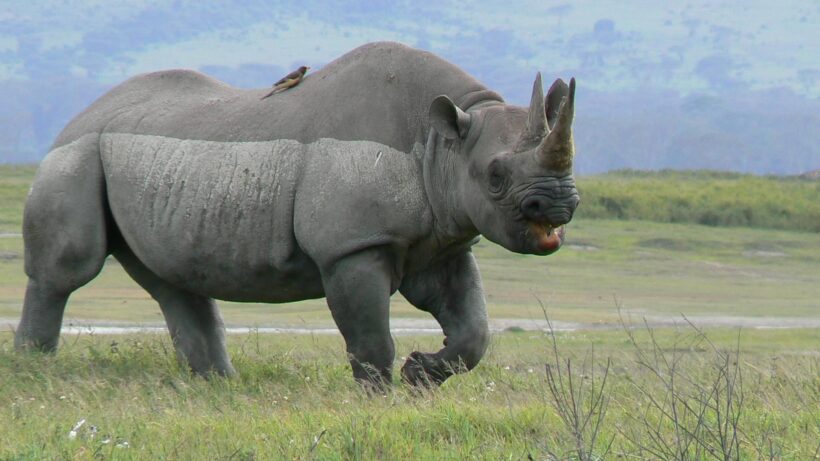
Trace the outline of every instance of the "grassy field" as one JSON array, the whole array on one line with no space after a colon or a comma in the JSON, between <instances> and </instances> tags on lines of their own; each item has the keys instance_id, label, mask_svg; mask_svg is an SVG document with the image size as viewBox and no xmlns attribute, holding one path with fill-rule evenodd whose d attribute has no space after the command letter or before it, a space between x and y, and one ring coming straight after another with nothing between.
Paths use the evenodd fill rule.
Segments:
<instances>
[{"instance_id":1,"label":"grassy field","mask_svg":"<svg viewBox=\"0 0 820 461\"><path fill-rule=\"evenodd\" d=\"M25 165L20 166L12 165L0 165L0 234L7 233L19 233L21 228L23 208L26 195L34 176L35 170L35 166Z\"/></svg>"},{"instance_id":2,"label":"grassy field","mask_svg":"<svg viewBox=\"0 0 820 461\"><path fill-rule=\"evenodd\" d=\"M547 334L526 332L495 335L489 355L475 371L449 379L439 391L415 392L401 384L387 394L368 395L351 381L340 338L331 336L232 335L230 347L240 378L207 380L192 377L176 363L169 340L163 335L117 336L86 336L70 338L56 356L22 356L12 352L11 334L0 334L0 459L312 459L535 460L564 459L817 459L820 436L820 358L817 353L816 330L711 331L706 334L711 343L691 328L654 331L659 343L653 347L647 330L636 330L634 345L625 331L556 333L557 357ZM437 348L438 339L427 337L398 337L398 354ZM578 421L591 420L585 428L562 418L562 398L577 398ZM547 371L554 373L560 365L562 387L551 393ZM609 370L603 383L608 358Z\"/></svg>"},{"instance_id":3,"label":"grassy field","mask_svg":"<svg viewBox=\"0 0 820 461\"><path fill-rule=\"evenodd\" d=\"M767 329L716 328L720 325L812 325L820 318L820 237L814 232L627 220L590 219L582 214L569 226L566 247L547 258L515 255L485 241L476 246L492 319L507 319L505 325L533 329L543 324L542 301L552 321L576 324L581 329L549 336L539 331L496 333L487 357L475 371L451 379L437 392L415 392L400 384L387 395L366 395L352 380L338 335L230 335L229 348L240 377L233 380L193 378L176 363L168 335L64 335L60 351L54 356L27 356L13 353L11 326L19 316L25 283L20 233L21 206L34 171L32 167L0 167L0 324L6 323L0 334L0 459L596 459L820 459L820 342L817 328ZM158 307L124 272L115 260L109 260L101 275L70 298L65 323L163 323ZM332 321L323 300L281 305L219 303L228 324L252 326L332 327ZM440 336L397 336L397 364L413 350L436 350ZM395 295L391 317L397 321L431 318ZM618 306L630 321L663 324L674 320L678 327L623 328ZM687 325L682 313L703 331Z\"/></svg>"},{"instance_id":4,"label":"grassy field","mask_svg":"<svg viewBox=\"0 0 820 461\"><path fill-rule=\"evenodd\" d=\"M658 172L624 170L605 174L580 178L578 182L583 205L579 210L579 216L587 218L636 219L664 222L686 222L717 226L742 226L820 232L820 180L800 177L764 177L746 174L708 171L680 171L670 170Z\"/></svg>"}]
</instances>

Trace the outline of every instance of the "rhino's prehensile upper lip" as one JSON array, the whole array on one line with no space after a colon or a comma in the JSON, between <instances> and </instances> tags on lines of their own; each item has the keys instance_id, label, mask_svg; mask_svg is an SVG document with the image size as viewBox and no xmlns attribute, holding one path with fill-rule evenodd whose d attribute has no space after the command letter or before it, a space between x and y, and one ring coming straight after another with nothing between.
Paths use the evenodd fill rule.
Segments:
<instances>
[{"instance_id":1,"label":"rhino's prehensile upper lip","mask_svg":"<svg viewBox=\"0 0 820 461\"><path fill-rule=\"evenodd\" d=\"M555 227L547 223L540 223L533 221L528 221L528 235L534 238L537 249L542 252L552 252L558 249L563 242L564 234L564 225Z\"/></svg>"}]
</instances>

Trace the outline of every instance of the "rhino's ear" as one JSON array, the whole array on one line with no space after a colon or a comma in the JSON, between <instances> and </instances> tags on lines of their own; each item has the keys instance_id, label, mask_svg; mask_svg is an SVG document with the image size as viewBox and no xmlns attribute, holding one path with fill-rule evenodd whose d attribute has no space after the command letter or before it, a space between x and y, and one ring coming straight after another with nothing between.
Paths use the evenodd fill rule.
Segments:
<instances>
[{"instance_id":1,"label":"rhino's ear","mask_svg":"<svg viewBox=\"0 0 820 461\"><path fill-rule=\"evenodd\" d=\"M464 138L469 130L470 122L470 115L466 113L456 106L450 98L445 95L440 95L435 98L431 104L429 110L429 118L432 126L443 136L449 139Z\"/></svg>"},{"instance_id":2,"label":"rhino's ear","mask_svg":"<svg viewBox=\"0 0 820 461\"><path fill-rule=\"evenodd\" d=\"M563 80L559 78L551 85L545 98L545 110L549 128L553 129L555 125L560 105L563 98L569 95L569 87Z\"/></svg>"}]
</instances>

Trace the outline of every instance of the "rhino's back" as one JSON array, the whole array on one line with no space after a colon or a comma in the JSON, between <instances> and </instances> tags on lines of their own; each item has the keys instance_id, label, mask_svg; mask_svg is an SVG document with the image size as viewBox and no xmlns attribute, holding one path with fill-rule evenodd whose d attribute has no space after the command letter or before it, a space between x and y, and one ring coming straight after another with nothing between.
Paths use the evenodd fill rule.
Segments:
<instances>
[{"instance_id":1,"label":"rhino's back","mask_svg":"<svg viewBox=\"0 0 820 461\"><path fill-rule=\"evenodd\" d=\"M181 70L164 71L136 76L108 92L73 121L56 142L63 145L88 132L110 132L140 134L215 141L266 141L278 139L290 139L308 143L321 139L336 139L344 141L374 141L404 152L411 152L415 143L424 142L427 125L427 109L434 96L446 94L457 102L466 94L481 94L491 99L501 99L476 80L453 65L430 53L389 42L380 42L359 47L325 66L320 71L308 74L298 86L261 101L270 88L246 90L233 87L195 71ZM281 77L271 75L272 82Z\"/></svg>"}]
</instances>

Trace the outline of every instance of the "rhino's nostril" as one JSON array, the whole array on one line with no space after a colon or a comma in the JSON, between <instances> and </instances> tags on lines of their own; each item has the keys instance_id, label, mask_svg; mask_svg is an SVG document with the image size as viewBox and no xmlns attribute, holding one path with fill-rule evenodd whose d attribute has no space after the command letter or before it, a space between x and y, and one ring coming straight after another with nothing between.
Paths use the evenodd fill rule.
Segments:
<instances>
[{"instance_id":1,"label":"rhino's nostril","mask_svg":"<svg viewBox=\"0 0 820 461\"><path fill-rule=\"evenodd\" d=\"M526 198L521 204L522 212L527 219L538 220L543 219L545 213L549 205L547 199L543 197L534 196Z\"/></svg>"}]
</instances>

